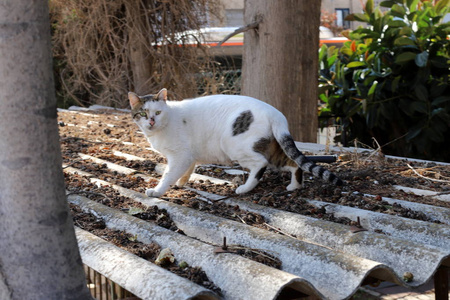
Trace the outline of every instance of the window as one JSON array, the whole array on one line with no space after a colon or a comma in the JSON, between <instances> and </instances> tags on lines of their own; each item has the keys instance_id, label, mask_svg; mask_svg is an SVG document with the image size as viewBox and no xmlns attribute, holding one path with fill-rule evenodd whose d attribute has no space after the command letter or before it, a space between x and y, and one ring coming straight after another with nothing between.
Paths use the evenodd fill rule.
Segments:
<instances>
[{"instance_id":1,"label":"window","mask_svg":"<svg viewBox=\"0 0 450 300\"><path fill-rule=\"evenodd\" d=\"M346 8L337 8L336 10L335 8L336 16L336 25L345 29L351 28L350 27L350 21L346 21L345 18L349 13L350 15L350 9Z\"/></svg>"}]
</instances>

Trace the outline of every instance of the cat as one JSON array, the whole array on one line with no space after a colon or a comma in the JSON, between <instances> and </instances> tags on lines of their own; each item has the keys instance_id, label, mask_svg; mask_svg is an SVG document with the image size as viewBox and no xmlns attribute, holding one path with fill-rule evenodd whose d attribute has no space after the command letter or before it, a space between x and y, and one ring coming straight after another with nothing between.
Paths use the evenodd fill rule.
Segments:
<instances>
[{"instance_id":1,"label":"cat","mask_svg":"<svg viewBox=\"0 0 450 300\"><path fill-rule=\"evenodd\" d=\"M128 93L132 116L134 121L146 136L152 147L167 158L168 165L159 183L155 188L146 190L146 195L152 197L160 197L174 184L181 187L187 182L196 165L208 163L228 164L236 160L242 167L249 170L249 175L247 181L236 189L236 194L242 194L251 191L258 183L269 164L281 169L291 172L291 181L286 190L291 191L301 187L303 171L311 173L315 176L336 185L342 185L343 181L329 171L309 160L298 150L288 128L287 120L281 112L268 104L251 97L232 95L215 95L180 101L167 101L167 89L163 89L154 95L139 96L133 92Z\"/></svg>"}]
</instances>

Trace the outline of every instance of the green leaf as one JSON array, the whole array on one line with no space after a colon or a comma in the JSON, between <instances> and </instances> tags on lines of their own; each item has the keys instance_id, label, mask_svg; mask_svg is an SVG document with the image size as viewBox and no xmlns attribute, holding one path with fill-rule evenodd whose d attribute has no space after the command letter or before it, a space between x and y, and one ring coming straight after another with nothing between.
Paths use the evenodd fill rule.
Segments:
<instances>
[{"instance_id":1,"label":"green leaf","mask_svg":"<svg viewBox=\"0 0 450 300\"><path fill-rule=\"evenodd\" d=\"M357 21L369 23L370 19L368 15L367 14L359 13L353 13L355 14L350 14L345 17L345 20L352 21Z\"/></svg>"},{"instance_id":2,"label":"green leaf","mask_svg":"<svg viewBox=\"0 0 450 300\"><path fill-rule=\"evenodd\" d=\"M403 21L401 20L390 20L387 25L391 27L404 27L408 25Z\"/></svg>"},{"instance_id":3,"label":"green leaf","mask_svg":"<svg viewBox=\"0 0 450 300\"><path fill-rule=\"evenodd\" d=\"M382 7L388 7L388 8L392 7L395 3L395 1L383 1L378 4Z\"/></svg>"},{"instance_id":4,"label":"green leaf","mask_svg":"<svg viewBox=\"0 0 450 300\"><path fill-rule=\"evenodd\" d=\"M433 109L433 111L431 113L431 117L434 117L445 111L442 107L440 107Z\"/></svg>"},{"instance_id":5,"label":"green leaf","mask_svg":"<svg viewBox=\"0 0 450 300\"><path fill-rule=\"evenodd\" d=\"M390 12L392 15L403 19L406 13L406 11L404 7L397 4L394 4L391 8Z\"/></svg>"},{"instance_id":6,"label":"green leaf","mask_svg":"<svg viewBox=\"0 0 450 300\"><path fill-rule=\"evenodd\" d=\"M353 55L353 51L349 48L341 48L340 51L343 54L349 56L349 57Z\"/></svg>"},{"instance_id":7,"label":"green leaf","mask_svg":"<svg viewBox=\"0 0 450 300\"><path fill-rule=\"evenodd\" d=\"M419 1L420 0L407 0L407 6L410 12L416 11L417 5Z\"/></svg>"},{"instance_id":8,"label":"green leaf","mask_svg":"<svg viewBox=\"0 0 450 300\"><path fill-rule=\"evenodd\" d=\"M445 111L443 108L439 107L440 108L433 109L432 112L431 116L433 117L440 114L441 113Z\"/></svg>"},{"instance_id":9,"label":"green leaf","mask_svg":"<svg viewBox=\"0 0 450 300\"><path fill-rule=\"evenodd\" d=\"M415 44L413 40L407 37L399 37L394 41L394 45L397 46L415 46Z\"/></svg>"},{"instance_id":10,"label":"green leaf","mask_svg":"<svg viewBox=\"0 0 450 300\"><path fill-rule=\"evenodd\" d=\"M412 29L410 27L406 26L404 27L402 27L399 32L398 34L401 35L411 36L413 33Z\"/></svg>"},{"instance_id":11,"label":"green leaf","mask_svg":"<svg viewBox=\"0 0 450 300\"><path fill-rule=\"evenodd\" d=\"M428 91L426 87L422 84L419 84L415 85L414 89L416 96L421 102L421 103L426 104L424 103L428 101ZM415 102L412 104L416 103L418 102Z\"/></svg>"},{"instance_id":12,"label":"green leaf","mask_svg":"<svg viewBox=\"0 0 450 300\"><path fill-rule=\"evenodd\" d=\"M385 14L381 11L380 7L377 7L374 11L375 18L380 18Z\"/></svg>"},{"instance_id":13,"label":"green leaf","mask_svg":"<svg viewBox=\"0 0 450 300\"><path fill-rule=\"evenodd\" d=\"M374 53L370 54L366 59L366 61L368 64L372 63L373 60L376 54Z\"/></svg>"},{"instance_id":14,"label":"green leaf","mask_svg":"<svg viewBox=\"0 0 450 300\"><path fill-rule=\"evenodd\" d=\"M368 15L372 14L374 8L374 4L373 0L367 0L366 4L365 5L365 10Z\"/></svg>"},{"instance_id":15,"label":"green leaf","mask_svg":"<svg viewBox=\"0 0 450 300\"><path fill-rule=\"evenodd\" d=\"M369 88L368 96L369 96L373 95L375 91L378 84L378 82L376 81L374 81L370 89Z\"/></svg>"},{"instance_id":16,"label":"green leaf","mask_svg":"<svg viewBox=\"0 0 450 300\"><path fill-rule=\"evenodd\" d=\"M394 94L397 91L400 79L401 79L401 76L397 76L397 78L396 76L392 82L391 86L391 90Z\"/></svg>"},{"instance_id":17,"label":"green leaf","mask_svg":"<svg viewBox=\"0 0 450 300\"><path fill-rule=\"evenodd\" d=\"M378 77L379 76L368 76L366 75L365 79L364 77L363 85L366 87L371 86L373 83Z\"/></svg>"},{"instance_id":18,"label":"green leaf","mask_svg":"<svg viewBox=\"0 0 450 300\"><path fill-rule=\"evenodd\" d=\"M430 97L432 98L436 98L446 94L446 91L449 86L450 82L449 83L449 84L442 82L440 82L434 81L429 88L430 92ZM450 113L450 110L449 111Z\"/></svg>"},{"instance_id":19,"label":"green leaf","mask_svg":"<svg viewBox=\"0 0 450 300\"><path fill-rule=\"evenodd\" d=\"M415 101L411 103L411 107L414 111L424 114L428 113L427 112L427 108L426 103L425 103L421 101Z\"/></svg>"},{"instance_id":20,"label":"green leaf","mask_svg":"<svg viewBox=\"0 0 450 300\"><path fill-rule=\"evenodd\" d=\"M337 58L337 54L336 54L332 56L327 59L327 62L328 66L332 66L336 60Z\"/></svg>"},{"instance_id":21,"label":"green leaf","mask_svg":"<svg viewBox=\"0 0 450 300\"><path fill-rule=\"evenodd\" d=\"M436 56L434 57L429 59L433 66L437 68L449 69L448 68L448 63L446 58L442 56Z\"/></svg>"},{"instance_id":22,"label":"green leaf","mask_svg":"<svg viewBox=\"0 0 450 300\"><path fill-rule=\"evenodd\" d=\"M418 128L417 128L410 130L406 136L406 140L410 141L411 140L418 136L422 131L422 127Z\"/></svg>"},{"instance_id":23,"label":"green leaf","mask_svg":"<svg viewBox=\"0 0 450 300\"><path fill-rule=\"evenodd\" d=\"M417 54L412 52L404 52L396 57L395 62L395 63L400 64L413 60L414 60Z\"/></svg>"},{"instance_id":24,"label":"green leaf","mask_svg":"<svg viewBox=\"0 0 450 300\"><path fill-rule=\"evenodd\" d=\"M417 11L413 11L415 12L410 12L407 16L408 20L411 22L412 22L416 20L418 13L417 15Z\"/></svg>"},{"instance_id":25,"label":"green leaf","mask_svg":"<svg viewBox=\"0 0 450 300\"><path fill-rule=\"evenodd\" d=\"M450 102L450 96L440 96L436 98L432 101L432 105L435 106L439 106L441 104L448 102Z\"/></svg>"},{"instance_id":26,"label":"green leaf","mask_svg":"<svg viewBox=\"0 0 450 300\"><path fill-rule=\"evenodd\" d=\"M320 100L321 100L326 103L328 103L328 97L324 94L319 92L319 96Z\"/></svg>"},{"instance_id":27,"label":"green leaf","mask_svg":"<svg viewBox=\"0 0 450 300\"><path fill-rule=\"evenodd\" d=\"M449 0L441 0L436 4L435 8L438 14L442 14L443 10L448 9L449 5Z\"/></svg>"},{"instance_id":28,"label":"green leaf","mask_svg":"<svg viewBox=\"0 0 450 300\"><path fill-rule=\"evenodd\" d=\"M355 62L351 62L348 64L347 65L348 68L354 68L364 66L366 66L366 63L365 62L357 61L353 61Z\"/></svg>"},{"instance_id":29,"label":"green leaf","mask_svg":"<svg viewBox=\"0 0 450 300\"><path fill-rule=\"evenodd\" d=\"M422 53L417 54L415 58L415 62L418 67L425 67L427 65L429 53L427 51L423 51Z\"/></svg>"},{"instance_id":30,"label":"green leaf","mask_svg":"<svg viewBox=\"0 0 450 300\"><path fill-rule=\"evenodd\" d=\"M320 49L319 54L319 62L322 61L327 51L327 47L324 43Z\"/></svg>"}]
</instances>

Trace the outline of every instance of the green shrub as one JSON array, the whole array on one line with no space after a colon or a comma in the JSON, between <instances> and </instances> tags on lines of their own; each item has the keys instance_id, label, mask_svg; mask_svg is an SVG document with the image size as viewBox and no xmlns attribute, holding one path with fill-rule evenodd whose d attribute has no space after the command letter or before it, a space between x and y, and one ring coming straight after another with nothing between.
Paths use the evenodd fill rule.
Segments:
<instances>
[{"instance_id":1,"label":"green shrub","mask_svg":"<svg viewBox=\"0 0 450 300\"><path fill-rule=\"evenodd\" d=\"M450 23L441 23L443 17L449 10L449 0L441 0L434 6L431 1L407 0L384 1L379 4L387 11L373 5L373 0L368 0L363 13L348 15L349 20L366 22L369 26L349 33L349 40L339 49L323 46L319 53L319 97L324 102L319 112L322 127L328 125L331 118L342 127L338 138L345 145L355 138L365 143L370 143L374 137L380 145L384 145L383 152L389 154L438 160L450 161L450 46L448 36L450 32Z\"/></svg>"}]
</instances>

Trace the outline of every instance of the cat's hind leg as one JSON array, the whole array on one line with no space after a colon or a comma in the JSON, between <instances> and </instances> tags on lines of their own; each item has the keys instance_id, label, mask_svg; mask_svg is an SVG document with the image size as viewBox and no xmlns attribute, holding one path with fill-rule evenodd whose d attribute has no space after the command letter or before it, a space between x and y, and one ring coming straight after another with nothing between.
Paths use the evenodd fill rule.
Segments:
<instances>
[{"instance_id":1,"label":"cat's hind leg","mask_svg":"<svg viewBox=\"0 0 450 300\"><path fill-rule=\"evenodd\" d=\"M289 171L291 174L291 181L289 185L285 188L289 191L292 191L298 189L302 187L303 177L303 172L300 168L296 167L288 166L286 166L281 169L284 171Z\"/></svg>"},{"instance_id":2,"label":"cat's hind leg","mask_svg":"<svg viewBox=\"0 0 450 300\"><path fill-rule=\"evenodd\" d=\"M256 187L264 173L269 162L261 155L257 155L259 159L252 159L251 161L245 160L247 161L239 161L239 164L243 167L249 169L250 171L247 181L236 189L236 193L239 194L247 193Z\"/></svg>"},{"instance_id":3,"label":"cat's hind leg","mask_svg":"<svg viewBox=\"0 0 450 300\"><path fill-rule=\"evenodd\" d=\"M179 178L176 184L179 187L183 187L188 181L191 175L195 168L195 164L194 162L180 179Z\"/></svg>"}]
</instances>

